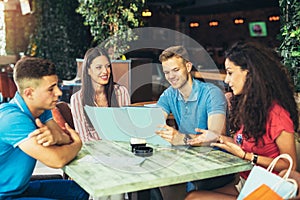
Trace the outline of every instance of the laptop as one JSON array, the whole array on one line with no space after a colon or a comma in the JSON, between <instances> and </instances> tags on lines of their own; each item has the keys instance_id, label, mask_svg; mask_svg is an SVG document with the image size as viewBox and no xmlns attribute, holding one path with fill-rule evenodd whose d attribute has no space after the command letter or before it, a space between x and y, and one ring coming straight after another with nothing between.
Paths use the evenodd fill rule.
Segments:
<instances>
[{"instance_id":1,"label":"laptop","mask_svg":"<svg viewBox=\"0 0 300 200\"><path fill-rule=\"evenodd\" d=\"M170 146L172 145L154 132L157 130L159 130L158 125L162 124L166 124L163 113L162 109L158 107L136 107L132 106L124 107L98 107L86 106L84 107L91 122L101 139L106 140L113 141L117 141L130 142L131 138L138 138L145 139L148 144L163 146Z\"/></svg>"}]
</instances>

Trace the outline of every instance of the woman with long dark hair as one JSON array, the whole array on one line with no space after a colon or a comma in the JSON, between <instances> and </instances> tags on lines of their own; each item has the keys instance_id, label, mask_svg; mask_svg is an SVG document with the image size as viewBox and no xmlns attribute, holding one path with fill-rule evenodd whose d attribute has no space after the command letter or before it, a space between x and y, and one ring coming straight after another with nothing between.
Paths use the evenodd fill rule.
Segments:
<instances>
[{"instance_id":1,"label":"woman with long dark hair","mask_svg":"<svg viewBox=\"0 0 300 200\"><path fill-rule=\"evenodd\" d=\"M72 95L70 101L72 114L76 131L79 132L81 138L83 142L94 140L99 140L101 139L95 130L88 117L84 109L85 105L101 107L117 107L131 104L130 103L130 97L128 91L125 87L118 84L113 81L113 75L112 71L111 62L107 53L105 50L99 47L95 47L90 49L86 52L82 66L82 86L80 90Z\"/></svg>"},{"instance_id":2,"label":"woman with long dark hair","mask_svg":"<svg viewBox=\"0 0 300 200\"><path fill-rule=\"evenodd\" d=\"M218 143L212 143L212 145L224 149L233 154L245 160L250 161L254 164L267 168L274 158L281 154L289 154L295 163L292 169L296 169L296 152L294 135L298 129L298 114L297 105L294 98L293 86L286 69L281 63L276 53L272 50L254 43L246 42L238 42L231 47L225 54L225 66L227 74L225 81L229 85L233 92L233 96L231 100L230 121L230 127L234 137L229 137L221 136ZM249 175L249 171L240 173L240 179L221 188L211 191L198 191L188 194L186 200L199 199L236 199L243 184ZM274 169L277 172L288 168L290 163L285 160L279 160ZM191 144L197 144L197 138L188 142ZM208 130L202 130L204 133Z\"/></svg>"}]
</instances>

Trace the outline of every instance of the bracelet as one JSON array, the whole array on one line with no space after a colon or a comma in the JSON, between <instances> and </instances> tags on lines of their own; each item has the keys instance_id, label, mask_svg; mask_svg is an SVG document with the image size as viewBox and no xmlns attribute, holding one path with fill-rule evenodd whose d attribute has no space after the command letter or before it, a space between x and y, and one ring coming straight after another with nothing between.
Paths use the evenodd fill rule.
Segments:
<instances>
[{"instance_id":1,"label":"bracelet","mask_svg":"<svg viewBox=\"0 0 300 200\"><path fill-rule=\"evenodd\" d=\"M253 164L253 165L257 164L258 156L258 155L253 153L253 158L252 156L251 164Z\"/></svg>"},{"instance_id":2,"label":"bracelet","mask_svg":"<svg viewBox=\"0 0 300 200\"><path fill-rule=\"evenodd\" d=\"M245 160L245 159L247 152L245 150L244 155L242 159Z\"/></svg>"}]
</instances>

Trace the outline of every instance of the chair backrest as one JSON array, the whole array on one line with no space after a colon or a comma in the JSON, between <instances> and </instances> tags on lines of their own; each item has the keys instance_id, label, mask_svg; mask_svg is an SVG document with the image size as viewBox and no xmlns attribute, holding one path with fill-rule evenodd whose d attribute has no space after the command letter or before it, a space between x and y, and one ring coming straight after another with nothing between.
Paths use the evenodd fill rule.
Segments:
<instances>
[{"instance_id":1,"label":"chair backrest","mask_svg":"<svg viewBox=\"0 0 300 200\"><path fill-rule=\"evenodd\" d=\"M74 129L74 124L70 107L69 107L68 103L64 102L65 101L61 101L56 104L56 108L52 110L52 112L54 119L62 128L64 127L64 123L66 122L68 123L70 127Z\"/></svg>"}]
</instances>

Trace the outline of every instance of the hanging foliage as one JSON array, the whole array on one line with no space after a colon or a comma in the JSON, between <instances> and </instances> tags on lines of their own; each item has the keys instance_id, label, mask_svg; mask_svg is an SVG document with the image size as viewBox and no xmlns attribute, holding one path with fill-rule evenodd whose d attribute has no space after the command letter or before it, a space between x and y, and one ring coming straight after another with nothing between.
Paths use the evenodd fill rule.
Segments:
<instances>
[{"instance_id":1,"label":"hanging foliage","mask_svg":"<svg viewBox=\"0 0 300 200\"><path fill-rule=\"evenodd\" d=\"M32 34L30 44L26 54L33 56L46 58L54 62L57 67L58 75L61 80L65 79L68 80L74 78L77 72L76 58L82 58L85 52L91 45L91 37L89 33L88 27L84 26L82 16L75 11L78 6L78 2L73 0L34 0L34 7L33 9L36 21L36 28L34 34Z\"/></svg>"},{"instance_id":2,"label":"hanging foliage","mask_svg":"<svg viewBox=\"0 0 300 200\"><path fill-rule=\"evenodd\" d=\"M126 43L121 44L121 41L129 41L135 39L135 37L130 31L131 28L139 27L141 24L141 15L142 9L144 5L144 0L133 0L129 1L123 0L77 0L80 4L77 10L85 19L84 24L90 27L90 31L96 45L103 43L105 41L103 45L107 47L107 48L112 47L115 54L113 57L118 57L118 52L123 52L127 49ZM113 36L118 36L114 38L109 40L106 40Z\"/></svg>"},{"instance_id":3,"label":"hanging foliage","mask_svg":"<svg viewBox=\"0 0 300 200\"><path fill-rule=\"evenodd\" d=\"M282 22L281 33L282 39L282 43L279 49L284 63L288 69L294 81L295 87L296 92L300 92L300 0L279 0L281 11L282 17L281 15Z\"/></svg>"}]
</instances>

